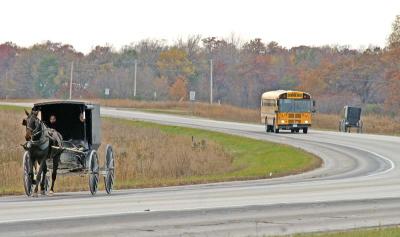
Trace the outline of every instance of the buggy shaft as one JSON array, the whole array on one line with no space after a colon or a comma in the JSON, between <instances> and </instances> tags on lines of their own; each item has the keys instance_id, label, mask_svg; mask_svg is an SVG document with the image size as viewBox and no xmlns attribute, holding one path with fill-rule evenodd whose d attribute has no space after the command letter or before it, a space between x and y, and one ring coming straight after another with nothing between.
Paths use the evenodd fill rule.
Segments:
<instances>
[{"instance_id":1,"label":"buggy shaft","mask_svg":"<svg viewBox=\"0 0 400 237\"><path fill-rule=\"evenodd\" d=\"M85 152L75 149L70 148L66 148L62 147L62 148L58 146L52 146L52 148L60 150L67 150L73 152L77 152L83 154L85 154Z\"/></svg>"}]
</instances>

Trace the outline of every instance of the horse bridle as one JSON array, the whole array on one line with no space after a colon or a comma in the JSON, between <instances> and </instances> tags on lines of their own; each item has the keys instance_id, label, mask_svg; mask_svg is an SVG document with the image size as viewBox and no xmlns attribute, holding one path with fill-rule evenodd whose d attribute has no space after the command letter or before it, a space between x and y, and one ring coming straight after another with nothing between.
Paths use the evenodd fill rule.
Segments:
<instances>
[{"instance_id":1,"label":"horse bridle","mask_svg":"<svg viewBox=\"0 0 400 237\"><path fill-rule=\"evenodd\" d=\"M42 127L42 123L38 118L34 117L35 121L35 123L36 125L39 120L39 125L34 129L30 127L28 123L27 122L26 128L30 130L32 134L31 137L31 142L35 143L36 142L40 142L41 139L37 140L39 141L34 141L33 138L34 137L40 133L44 132L43 131Z\"/></svg>"}]
</instances>

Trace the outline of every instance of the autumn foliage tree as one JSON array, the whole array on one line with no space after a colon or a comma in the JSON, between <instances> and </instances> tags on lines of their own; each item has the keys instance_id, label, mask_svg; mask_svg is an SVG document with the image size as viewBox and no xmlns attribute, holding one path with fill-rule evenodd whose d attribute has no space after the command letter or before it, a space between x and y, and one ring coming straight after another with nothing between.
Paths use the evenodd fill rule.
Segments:
<instances>
[{"instance_id":1,"label":"autumn foliage tree","mask_svg":"<svg viewBox=\"0 0 400 237\"><path fill-rule=\"evenodd\" d=\"M386 88L385 86L386 94L386 98L384 102L385 107L386 111L392 114L400 115L400 70L400 15L397 15L393 23L392 27L392 31L388 39L388 49L383 56L383 60L385 63L385 72Z\"/></svg>"},{"instance_id":2,"label":"autumn foliage tree","mask_svg":"<svg viewBox=\"0 0 400 237\"><path fill-rule=\"evenodd\" d=\"M39 64L37 68L37 72L35 78L35 88L36 90L42 97L47 98L51 97L57 90L60 83L56 81L56 78L58 73L59 67L57 59L53 57L47 57L42 60Z\"/></svg>"},{"instance_id":3,"label":"autumn foliage tree","mask_svg":"<svg viewBox=\"0 0 400 237\"><path fill-rule=\"evenodd\" d=\"M192 62L188 58L187 54L184 50L174 47L161 53L157 62L161 77L162 76L167 78L169 89L169 94L171 99L177 100L184 99L187 92L187 83L188 77L194 74L194 68Z\"/></svg>"},{"instance_id":4,"label":"autumn foliage tree","mask_svg":"<svg viewBox=\"0 0 400 237\"><path fill-rule=\"evenodd\" d=\"M178 77L176 80L169 89L169 94L171 99L173 100L177 100L181 101L187 98L187 79L186 79L182 77Z\"/></svg>"},{"instance_id":5,"label":"autumn foliage tree","mask_svg":"<svg viewBox=\"0 0 400 237\"><path fill-rule=\"evenodd\" d=\"M400 15L397 15L392 25L392 31L390 35L389 34L388 43L388 47L392 49L395 48L399 48L400 46Z\"/></svg>"},{"instance_id":6,"label":"autumn foliage tree","mask_svg":"<svg viewBox=\"0 0 400 237\"><path fill-rule=\"evenodd\" d=\"M122 98L149 100L186 100L189 89L196 91L196 100L208 102L210 97L210 69L212 59L213 85L213 101L243 107L256 108L260 106L260 96L265 91L281 89L294 90L298 89L310 92L318 102L318 111L332 113L338 112L346 104L384 108L389 113L395 116L400 114L398 105L400 61L400 16L397 16L392 25L392 31L388 38L387 47L383 48L372 46L365 49L352 49L348 46L342 45L316 47L304 45L286 48L273 41L267 41L257 38L245 41L233 35L228 38L192 36L187 39L178 39L175 43L168 45L162 40L144 40L125 46L118 50L109 45L95 46L87 55L76 51L72 45L52 42L45 42L26 48L10 43L0 44L0 98L64 98L67 93L71 69L71 63L74 62L74 77L73 98L93 97ZM137 96L133 97L135 74L136 75ZM104 95L105 88L110 89L111 95Z\"/></svg>"},{"instance_id":7,"label":"autumn foliage tree","mask_svg":"<svg viewBox=\"0 0 400 237\"><path fill-rule=\"evenodd\" d=\"M157 65L160 71L160 74L167 77L171 86L178 77L182 77L187 78L194 73L194 68L192 62L188 59L187 54L184 50L180 49L174 47L168 50L161 52L161 53L157 62Z\"/></svg>"},{"instance_id":8,"label":"autumn foliage tree","mask_svg":"<svg viewBox=\"0 0 400 237\"><path fill-rule=\"evenodd\" d=\"M393 72L388 75L388 80L387 78L388 83L387 92L387 98L385 101L385 108L389 113L394 114L399 113L400 109L400 92L399 94L400 88L400 72L396 71L398 72Z\"/></svg>"}]
</instances>

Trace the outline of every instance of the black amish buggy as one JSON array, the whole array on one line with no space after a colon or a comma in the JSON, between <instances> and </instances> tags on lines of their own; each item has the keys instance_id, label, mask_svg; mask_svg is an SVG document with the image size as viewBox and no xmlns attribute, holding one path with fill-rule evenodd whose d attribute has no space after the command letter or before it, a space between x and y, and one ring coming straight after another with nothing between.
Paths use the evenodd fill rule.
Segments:
<instances>
[{"instance_id":1,"label":"black amish buggy","mask_svg":"<svg viewBox=\"0 0 400 237\"><path fill-rule=\"evenodd\" d=\"M361 119L361 113L362 109L359 107L350 106L344 106L343 118L339 123L339 131L342 132L350 132L351 127L357 128L357 133L362 133L363 129L363 122Z\"/></svg>"},{"instance_id":2,"label":"black amish buggy","mask_svg":"<svg viewBox=\"0 0 400 237\"><path fill-rule=\"evenodd\" d=\"M57 173L63 175L88 175L89 179L89 188L92 195L96 195L100 174L104 177L106 193L110 194L112 190L114 181L114 156L112 146L108 144L106 148L104 160L104 167L100 169L97 151L101 143L101 131L100 106L96 104L78 101L53 101L49 102L38 103L34 104L33 110L39 111L41 121L50 127L50 117L55 116L56 120L55 128L63 137L62 146L52 146L51 149L60 152ZM24 181L25 192L29 197L32 193L32 189L33 181L28 174L30 162L28 150L23 155ZM47 167L51 170L53 169L53 162L50 158L46 160ZM48 188L49 178L46 176L46 188Z\"/></svg>"}]
</instances>

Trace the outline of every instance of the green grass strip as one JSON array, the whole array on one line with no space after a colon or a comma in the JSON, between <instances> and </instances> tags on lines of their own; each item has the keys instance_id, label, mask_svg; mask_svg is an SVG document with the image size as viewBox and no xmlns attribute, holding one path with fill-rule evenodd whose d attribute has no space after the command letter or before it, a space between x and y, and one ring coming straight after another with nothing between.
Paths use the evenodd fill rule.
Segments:
<instances>
[{"instance_id":1,"label":"green grass strip","mask_svg":"<svg viewBox=\"0 0 400 237\"><path fill-rule=\"evenodd\" d=\"M217 181L226 180L237 180L274 177L299 173L319 167L321 164L321 160L313 155L300 149L285 145L264 141L217 132L210 131L199 129L176 126L164 125L148 122L132 120L111 119L116 122L141 127L149 127L158 129L164 133L185 136L193 136L198 140L202 139L215 142L223 146L226 151L233 155L233 159L234 171L223 174L206 177L198 177L198 178ZM197 179L195 176L190 178Z\"/></svg>"}]
</instances>

